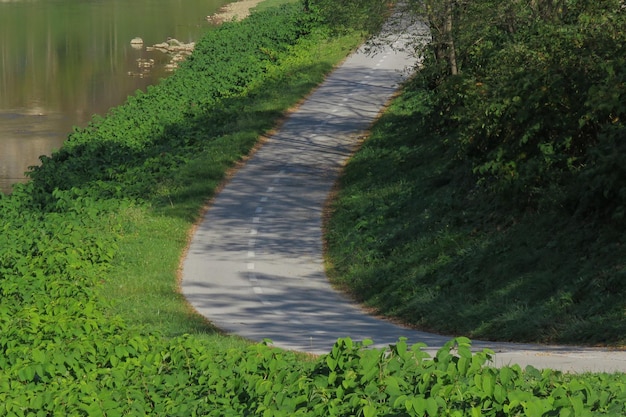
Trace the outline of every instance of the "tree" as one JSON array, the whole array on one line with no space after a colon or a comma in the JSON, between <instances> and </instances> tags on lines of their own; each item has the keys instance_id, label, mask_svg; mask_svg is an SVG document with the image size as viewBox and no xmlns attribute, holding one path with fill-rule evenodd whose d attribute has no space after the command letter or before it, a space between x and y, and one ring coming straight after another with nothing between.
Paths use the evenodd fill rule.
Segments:
<instances>
[{"instance_id":1,"label":"tree","mask_svg":"<svg viewBox=\"0 0 626 417\"><path fill-rule=\"evenodd\" d=\"M412 0L413 10L428 19L432 35L431 57L422 73L428 87L436 90L433 100L442 137L454 137L460 158L470 160L481 183L499 191L504 191L521 205L555 204L558 199L565 206L578 206L577 212L603 211L614 217L626 218L626 170L622 168L625 158L624 132L626 85L625 57L622 46L626 41L626 10L621 0L514 0L507 2L492 0ZM563 192L562 185L575 183L578 191Z\"/></svg>"},{"instance_id":2,"label":"tree","mask_svg":"<svg viewBox=\"0 0 626 417\"><path fill-rule=\"evenodd\" d=\"M408 13L426 22L430 31L431 39L428 46L433 52L435 59L440 63L444 63L448 73L452 75L457 75L459 71L454 33L456 24L455 13L460 4L460 0L409 0L406 4Z\"/></svg>"},{"instance_id":3,"label":"tree","mask_svg":"<svg viewBox=\"0 0 626 417\"><path fill-rule=\"evenodd\" d=\"M529 5L532 10L537 18L548 21L559 21L567 11L567 4L566 0L530 0Z\"/></svg>"}]
</instances>

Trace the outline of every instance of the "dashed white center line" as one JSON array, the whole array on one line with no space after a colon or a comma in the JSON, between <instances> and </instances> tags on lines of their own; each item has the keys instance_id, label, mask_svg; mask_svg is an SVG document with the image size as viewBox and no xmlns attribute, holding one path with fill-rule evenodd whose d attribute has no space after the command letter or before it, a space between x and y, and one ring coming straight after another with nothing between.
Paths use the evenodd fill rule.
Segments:
<instances>
[{"instance_id":1,"label":"dashed white center line","mask_svg":"<svg viewBox=\"0 0 626 417\"><path fill-rule=\"evenodd\" d=\"M250 231L250 235L257 235L258 231L257 229L251 229Z\"/></svg>"},{"instance_id":2,"label":"dashed white center line","mask_svg":"<svg viewBox=\"0 0 626 417\"><path fill-rule=\"evenodd\" d=\"M260 287L257 286L253 287L253 289L254 293L259 294L263 294L263 289Z\"/></svg>"},{"instance_id":3,"label":"dashed white center line","mask_svg":"<svg viewBox=\"0 0 626 417\"><path fill-rule=\"evenodd\" d=\"M260 217L253 217L253 223L256 224L260 223Z\"/></svg>"},{"instance_id":4,"label":"dashed white center line","mask_svg":"<svg viewBox=\"0 0 626 417\"><path fill-rule=\"evenodd\" d=\"M248 251L248 255L247 253L248 258L254 258L255 256L255 252L253 251Z\"/></svg>"},{"instance_id":5,"label":"dashed white center line","mask_svg":"<svg viewBox=\"0 0 626 417\"><path fill-rule=\"evenodd\" d=\"M268 197L264 197L266 196L263 197L259 200L262 202L266 202L268 201Z\"/></svg>"},{"instance_id":6,"label":"dashed white center line","mask_svg":"<svg viewBox=\"0 0 626 417\"><path fill-rule=\"evenodd\" d=\"M254 270L255 264L253 263L247 263L247 269L250 270Z\"/></svg>"},{"instance_id":7,"label":"dashed white center line","mask_svg":"<svg viewBox=\"0 0 626 417\"><path fill-rule=\"evenodd\" d=\"M254 239L249 239L248 242L248 246L250 247L254 247L256 244L256 240Z\"/></svg>"},{"instance_id":8,"label":"dashed white center line","mask_svg":"<svg viewBox=\"0 0 626 417\"><path fill-rule=\"evenodd\" d=\"M268 187L267 190L268 193L270 193L274 191L276 189L273 187Z\"/></svg>"}]
</instances>

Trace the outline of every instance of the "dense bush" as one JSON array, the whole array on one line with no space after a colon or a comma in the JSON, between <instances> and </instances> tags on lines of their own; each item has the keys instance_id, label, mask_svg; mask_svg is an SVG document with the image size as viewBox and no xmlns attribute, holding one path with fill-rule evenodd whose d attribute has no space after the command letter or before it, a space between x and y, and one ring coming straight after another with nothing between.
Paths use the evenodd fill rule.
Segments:
<instances>
[{"instance_id":1,"label":"dense bush","mask_svg":"<svg viewBox=\"0 0 626 417\"><path fill-rule=\"evenodd\" d=\"M580 216L597 216L622 221L626 208L626 176L623 167L624 97L626 86L623 45L626 40L626 11L619 0L597 2L579 1L525 1L506 3L485 0L478 2L459 2L454 16L454 36L459 72L458 76L446 76L447 69L434 54L427 54L424 82L437 91L435 107L441 118L438 123L443 136L453 134L459 157L471 160L479 183L492 188L514 204L534 209L544 205L560 204Z\"/></svg>"},{"instance_id":2,"label":"dense bush","mask_svg":"<svg viewBox=\"0 0 626 417\"><path fill-rule=\"evenodd\" d=\"M191 415L232 416L252 415L281 416L303 415L310 416L442 416L562 416L621 415L626 409L626 385L619 375L571 376L548 370L541 372L531 367L508 366L498 369L487 367L491 352L472 353L467 339L453 339L432 358L417 345L409 347L402 340L386 349L369 349L348 339L340 339L329 353L314 361L302 361L294 353L278 350L263 344L254 345L244 350L210 350L188 336L166 342L153 338L137 336L124 340L118 335L110 335L96 345L81 336L63 350L58 346L43 345L31 351L16 375L8 374L0 393L2 415L149 415L187 416Z\"/></svg>"},{"instance_id":3,"label":"dense bush","mask_svg":"<svg viewBox=\"0 0 626 417\"><path fill-rule=\"evenodd\" d=\"M357 28L367 33L376 33L389 15L393 1L379 0L346 0L339 2L331 0L305 0L308 9L315 12L321 19L329 24L330 29L334 32L349 31Z\"/></svg>"}]
</instances>

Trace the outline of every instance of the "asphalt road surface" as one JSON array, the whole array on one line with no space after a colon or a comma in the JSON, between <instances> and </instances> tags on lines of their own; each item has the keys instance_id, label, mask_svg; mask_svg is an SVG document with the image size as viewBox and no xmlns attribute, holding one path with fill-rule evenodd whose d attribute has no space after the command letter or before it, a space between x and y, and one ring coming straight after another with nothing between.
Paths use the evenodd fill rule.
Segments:
<instances>
[{"instance_id":1,"label":"asphalt road surface","mask_svg":"<svg viewBox=\"0 0 626 417\"><path fill-rule=\"evenodd\" d=\"M325 273L322 256L322 209L343 164L354 150L355 145L415 66L417 60L410 53L396 49L402 46L403 38L397 38L395 47L387 46L373 54L361 49L353 54L327 78L235 175L216 197L194 234L183 263L181 291L192 306L219 328L255 341L270 339L280 348L316 353L328 353L337 339L348 336L355 340L372 339L375 346L386 346L405 336L409 343L425 342L432 352L450 340L450 336L419 332L370 316L330 286ZM571 371L626 371L626 352L559 346L547 346L481 342L473 342L476 349L489 348L495 350L494 365L515 364Z\"/></svg>"}]
</instances>

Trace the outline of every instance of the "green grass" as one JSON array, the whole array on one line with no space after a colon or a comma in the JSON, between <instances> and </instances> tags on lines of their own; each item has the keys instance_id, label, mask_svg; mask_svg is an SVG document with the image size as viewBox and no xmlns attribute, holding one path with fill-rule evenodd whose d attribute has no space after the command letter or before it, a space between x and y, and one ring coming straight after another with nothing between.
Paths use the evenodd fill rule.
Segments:
<instances>
[{"instance_id":1,"label":"green grass","mask_svg":"<svg viewBox=\"0 0 626 417\"><path fill-rule=\"evenodd\" d=\"M456 158L447 138L441 138L426 127L431 116L428 93L411 85L376 125L370 138L350 161L340 182L338 195L331 208L333 214L327 224L328 264L332 281L369 306L386 315L397 317L421 329L447 334L504 341L623 345L626 341L626 252L619 232L609 225L587 224L575 220L559 209L522 212L476 186L469 167Z\"/></svg>"}]
</instances>

